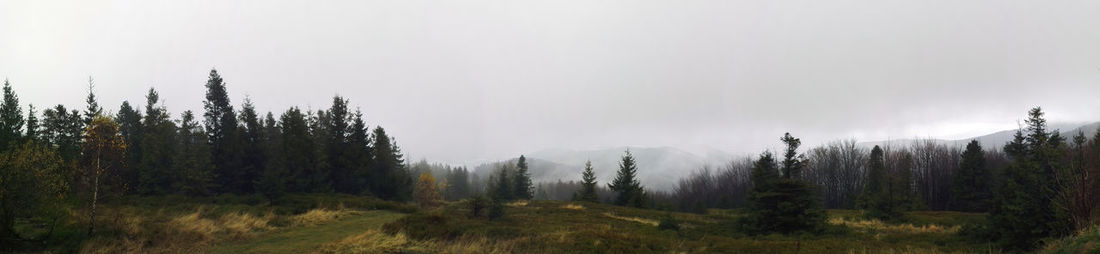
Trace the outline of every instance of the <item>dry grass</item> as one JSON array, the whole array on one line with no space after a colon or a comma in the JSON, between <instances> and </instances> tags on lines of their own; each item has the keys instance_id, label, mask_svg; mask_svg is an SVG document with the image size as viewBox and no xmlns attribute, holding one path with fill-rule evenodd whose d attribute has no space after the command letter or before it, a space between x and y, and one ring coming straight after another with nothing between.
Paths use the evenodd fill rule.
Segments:
<instances>
[{"instance_id":1,"label":"dry grass","mask_svg":"<svg viewBox=\"0 0 1100 254\"><path fill-rule=\"evenodd\" d=\"M530 202L526 200L521 200L510 203L508 203L507 206L514 207L523 207L527 206Z\"/></svg>"},{"instance_id":2,"label":"dry grass","mask_svg":"<svg viewBox=\"0 0 1100 254\"><path fill-rule=\"evenodd\" d=\"M962 227L958 226L953 226L947 227L934 224L919 226L912 224L887 224L879 220L851 220L840 217L834 217L829 219L829 224L840 225L844 225L856 229L867 230L884 231L898 233L935 233L950 234L955 233Z\"/></svg>"},{"instance_id":3,"label":"dry grass","mask_svg":"<svg viewBox=\"0 0 1100 254\"><path fill-rule=\"evenodd\" d=\"M294 226L311 226L330 222L349 215L353 215L357 213L356 211L340 209L335 210L321 209L314 209L305 213L293 216L294 217L289 218L290 224Z\"/></svg>"},{"instance_id":4,"label":"dry grass","mask_svg":"<svg viewBox=\"0 0 1100 254\"><path fill-rule=\"evenodd\" d=\"M219 216L209 216L202 206L192 212L181 214L170 214L162 210L148 215L142 215L120 210L111 211L110 216L97 221L103 231L113 231L119 233L122 237L97 237L86 242L81 249L81 253L197 253L219 240L239 240L254 237L257 232L266 231L274 228L268 224L276 217L270 213L260 217L241 212L223 214Z\"/></svg>"},{"instance_id":5,"label":"dry grass","mask_svg":"<svg viewBox=\"0 0 1100 254\"><path fill-rule=\"evenodd\" d=\"M515 240L509 241L494 242L483 238L462 238L454 241L444 242L431 240L419 241L412 239L401 233L393 235L386 234L376 230L369 230L363 233L351 236L335 242L327 243L313 253L513 253L515 249Z\"/></svg>"},{"instance_id":6,"label":"dry grass","mask_svg":"<svg viewBox=\"0 0 1100 254\"><path fill-rule=\"evenodd\" d=\"M562 207L562 208L574 210L583 210L584 208L583 206L574 204L566 204L566 205Z\"/></svg>"},{"instance_id":7,"label":"dry grass","mask_svg":"<svg viewBox=\"0 0 1100 254\"><path fill-rule=\"evenodd\" d=\"M617 216L612 213L608 212L603 214L605 215L612 218L622 220L636 222L653 226L657 226L659 223L659 221L650 219L646 219L638 217L629 217Z\"/></svg>"}]
</instances>

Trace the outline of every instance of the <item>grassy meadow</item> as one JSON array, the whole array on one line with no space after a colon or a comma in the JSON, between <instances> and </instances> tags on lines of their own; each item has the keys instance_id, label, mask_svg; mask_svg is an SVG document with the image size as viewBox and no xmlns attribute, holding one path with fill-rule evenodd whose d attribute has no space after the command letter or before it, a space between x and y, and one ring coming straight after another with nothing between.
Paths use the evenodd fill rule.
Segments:
<instances>
[{"instance_id":1,"label":"grassy meadow","mask_svg":"<svg viewBox=\"0 0 1100 254\"><path fill-rule=\"evenodd\" d=\"M126 205L106 205L97 222L97 234L89 239L76 214L70 217L71 223L59 226L44 252L51 253L438 253L1001 253L996 245L961 236L966 226L984 223L984 214L952 212L909 212L905 223L890 223L863 219L858 210L828 210L829 226L822 235L748 235L741 232L736 220L744 215L738 210L709 210L707 214L697 214L638 209L583 202L523 201L506 204L506 216L492 220L470 216L467 202L451 202L440 208L417 211L414 206L371 198L337 195L297 195L270 202L254 197L184 198L180 197L143 198L127 200ZM1072 237L1050 243L1041 251L1047 253L1089 253L1100 239L1099 230L1089 230ZM23 225L22 230L37 230L33 225Z\"/></svg>"}]
</instances>

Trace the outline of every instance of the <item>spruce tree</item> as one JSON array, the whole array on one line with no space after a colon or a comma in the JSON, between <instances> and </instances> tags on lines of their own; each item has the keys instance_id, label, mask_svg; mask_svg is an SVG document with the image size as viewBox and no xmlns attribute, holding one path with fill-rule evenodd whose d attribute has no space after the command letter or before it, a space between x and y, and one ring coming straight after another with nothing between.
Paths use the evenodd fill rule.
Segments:
<instances>
[{"instance_id":1,"label":"spruce tree","mask_svg":"<svg viewBox=\"0 0 1100 254\"><path fill-rule=\"evenodd\" d=\"M516 166L517 170L514 176L513 184L514 184L513 196L517 199L529 200L533 198L533 187L528 168L529 167L527 162L525 156L521 155L517 162Z\"/></svg>"},{"instance_id":2,"label":"spruce tree","mask_svg":"<svg viewBox=\"0 0 1100 254\"><path fill-rule=\"evenodd\" d=\"M28 107L28 113L26 119L26 131L25 138L31 140L37 141L39 138L38 128L41 126L39 125L37 113L32 103Z\"/></svg>"},{"instance_id":3,"label":"spruce tree","mask_svg":"<svg viewBox=\"0 0 1100 254\"><path fill-rule=\"evenodd\" d=\"M378 126L374 130L372 134L373 145L371 146L372 158L372 168L370 178L372 182L372 193L381 198L389 200L408 200L411 193L411 179L406 170L403 157L399 148L382 127Z\"/></svg>"},{"instance_id":4,"label":"spruce tree","mask_svg":"<svg viewBox=\"0 0 1100 254\"><path fill-rule=\"evenodd\" d=\"M510 175L508 167L501 167L498 172L495 178L495 181L490 181L494 184L491 185L491 199L495 202L501 202L515 200L512 180L514 179Z\"/></svg>"},{"instance_id":5,"label":"spruce tree","mask_svg":"<svg viewBox=\"0 0 1100 254\"><path fill-rule=\"evenodd\" d=\"M890 221L902 219L905 203L899 201L898 189L894 187L897 183L888 173L885 163L885 153L880 147L876 145L871 152L868 163L868 171L867 176L864 181L864 187L863 191L858 199L858 207L864 210L864 215L869 218Z\"/></svg>"},{"instance_id":6,"label":"spruce tree","mask_svg":"<svg viewBox=\"0 0 1100 254\"><path fill-rule=\"evenodd\" d=\"M172 186L174 191L180 194L195 196L206 196L212 194L212 186L213 176L209 145L203 127L195 119L194 113L189 110L182 113L177 136L177 148L174 155L172 168L175 179Z\"/></svg>"},{"instance_id":7,"label":"spruce tree","mask_svg":"<svg viewBox=\"0 0 1100 254\"><path fill-rule=\"evenodd\" d=\"M239 187L243 193L252 193L256 190L255 185L265 168L267 161L267 154L265 148L264 128L252 102L250 98L246 98L242 106L239 119L242 124L242 137L244 145L243 162L243 167L240 171L239 177L233 184Z\"/></svg>"},{"instance_id":8,"label":"spruce tree","mask_svg":"<svg viewBox=\"0 0 1100 254\"><path fill-rule=\"evenodd\" d=\"M644 208L647 202L644 190L637 179L637 172L636 163L629 149L622 158L620 164L620 168L615 179L607 186L617 194L614 204L622 206L631 206L640 208Z\"/></svg>"},{"instance_id":9,"label":"spruce tree","mask_svg":"<svg viewBox=\"0 0 1100 254\"><path fill-rule=\"evenodd\" d=\"M279 123L275 118L273 113L268 112L264 121L264 134L262 135L265 139L264 144L264 149L269 158L259 177L256 187L257 191L268 198L273 199L283 196L287 191L287 182L291 172L284 166L285 160L281 154L283 142L283 132Z\"/></svg>"},{"instance_id":10,"label":"spruce tree","mask_svg":"<svg viewBox=\"0 0 1100 254\"><path fill-rule=\"evenodd\" d=\"M349 161L348 169L350 172L346 181L342 184L348 186L344 188L348 193L359 194L370 191L367 185L369 184L370 166L372 163L370 131L364 121L362 112L357 110L353 117L348 136L348 143L349 147L346 156Z\"/></svg>"},{"instance_id":11,"label":"spruce tree","mask_svg":"<svg viewBox=\"0 0 1100 254\"><path fill-rule=\"evenodd\" d=\"M204 105L205 128L211 145L212 161L214 165L217 182L224 192L242 193L244 188L235 182L241 175L243 151L236 114L230 102L224 81L216 70L211 70L208 80L205 86L207 90Z\"/></svg>"},{"instance_id":12,"label":"spruce tree","mask_svg":"<svg viewBox=\"0 0 1100 254\"><path fill-rule=\"evenodd\" d=\"M348 111L348 100L336 95L333 99L332 105L327 112L329 116L321 123L325 125L325 144L324 146L327 170L330 174L333 186L335 191L344 193L357 194L359 184L354 176L356 163L352 156L350 137L352 122L354 116Z\"/></svg>"},{"instance_id":13,"label":"spruce tree","mask_svg":"<svg viewBox=\"0 0 1100 254\"><path fill-rule=\"evenodd\" d=\"M1057 173L1063 166L1060 161L1064 152L1064 140L1056 133L1051 133L1046 130L1046 122L1040 108L1034 108L1029 113L1026 131L1017 131L1013 141L1006 145L1004 150L1012 159L994 193L994 199L989 214L990 232L1008 249L1022 251L1032 250L1038 246L1041 239L1064 236L1071 231L1072 225L1057 195Z\"/></svg>"},{"instance_id":14,"label":"spruce tree","mask_svg":"<svg viewBox=\"0 0 1100 254\"><path fill-rule=\"evenodd\" d=\"M599 201L596 188L597 184L595 173L590 160L585 162L585 168L582 174L582 180L581 189L576 196L576 200L581 201L595 202L598 203Z\"/></svg>"},{"instance_id":15,"label":"spruce tree","mask_svg":"<svg viewBox=\"0 0 1100 254\"><path fill-rule=\"evenodd\" d=\"M86 108L83 113L84 119L84 125L90 124L93 118L98 115L103 114L102 109L99 105L94 92L94 80L89 76L88 85L88 94L86 98Z\"/></svg>"},{"instance_id":16,"label":"spruce tree","mask_svg":"<svg viewBox=\"0 0 1100 254\"><path fill-rule=\"evenodd\" d=\"M814 192L814 187L799 177L805 163L804 159L797 152L797 148L801 145L799 139L791 137L788 133L781 140L787 145L782 167L780 169L770 152L764 152L754 164L751 174L752 187L748 195L748 210L749 214L742 223L753 233L775 233L814 232L820 231L825 224L825 213L821 206L821 201Z\"/></svg>"},{"instance_id":17,"label":"spruce tree","mask_svg":"<svg viewBox=\"0 0 1100 254\"><path fill-rule=\"evenodd\" d=\"M125 162L131 168L139 166L141 163L143 147L141 147L143 134L142 128L143 114L139 109L132 107L128 101L123 101L115 118L119 126L120 134L127 145ZM137 183L138 177L136 170L127 170L123 178L128 179L127 181Z\"/></svg>"},{"instance_id":18,"label":"spruce tree","mask_svg":"<svg viewBox=\"0 0 1100 254\"><path fill-rule=\"evenodd\" d=\"M137 184L139 193L146 194L167 194L172 191L170 188L175 180L174 174L171 170L176 148L176 126L171 120L166 108L159 102L159 94L154 89L150 88L147 95L146 114L142 123L143 135L141 139L141 145L144 149L137 167L139 180Z\"/></svg>"},{"instance_id":19,"label":"spruce tree","mask_svg":"<svg viewBox=\"0 0 1100 254\"><path fill-rule=\"evenodd\" d=\"M992 198L992 175L986 164L985 152L980 144L977 140L973 140L966 145L966 150L961 154L962 159L959 168L955 173L952 179L951 193L949 205L951 210L969 212L983 212L987 211L989 203Z\"/></svg>"},{"instance_id":20,"label":"spruce tree","mask_svg":"<svg viewBox=\"0 0 1100 254\"><path fill-rule=\"evenodd\" d=\"M19 99L9 82L5 79L3 87L3 100L0 104L0 152L5 151L16 146L22 137L25 120L24 120L21 107L19 103Z\"/></svg>"},{"instance_id":21,"label":"spruce tree","mask_svg":"<svg viewBox=\"0 0 1100 254\"><path fill-rule=\"evenodd\" d=\"M281 141L276 158L279 158L279 168L268 172L266 178L278 177L278 174L286 174L285 191L301 193L311 192L316 189L313 175L318 171L319 159L316 153L316 145L309 131L304 114L296 107L292 107L282 114L280 121L282 132ZM270 183L268 187L277 186L281 183ZM279 179L267 179L274 181Z\"/></svg>"}]
</instances>

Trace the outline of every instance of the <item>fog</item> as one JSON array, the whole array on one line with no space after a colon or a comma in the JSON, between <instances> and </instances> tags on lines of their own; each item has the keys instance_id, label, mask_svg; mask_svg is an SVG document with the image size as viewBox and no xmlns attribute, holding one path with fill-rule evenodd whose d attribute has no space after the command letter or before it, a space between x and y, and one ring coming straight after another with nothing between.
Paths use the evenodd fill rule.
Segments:
<instances>
[{"instance_id":1,"label":"fog","mask_svg":"<svg viewBox=\"0 0 1100 254\"><path fill-rule=\"evenodd\" d=\"M708 147L742 155L780 146L778 138L788 130L810 146L837 139L877 140L910 137L963 138L1016 127L1030 107L1043 106L1052 122L1090 122L1100 117L1100 1L626 1L0 1L0 78L9 79L24 103L41 108L61 103L82 108L88 77L93 76L101 104L115 112L123 99L140 105L149 86L159 90L173 116L187 109L201 111L206 75L214 67L224 76L234 105L249 96L261 111L281 111L294 105L315 109L327 108L334 95L344 96L363 111L371 126L384 125L410 157L460 164L507 158L546 149L587 149L626 146L651 147Z\"/></svg>"}]
</instances>

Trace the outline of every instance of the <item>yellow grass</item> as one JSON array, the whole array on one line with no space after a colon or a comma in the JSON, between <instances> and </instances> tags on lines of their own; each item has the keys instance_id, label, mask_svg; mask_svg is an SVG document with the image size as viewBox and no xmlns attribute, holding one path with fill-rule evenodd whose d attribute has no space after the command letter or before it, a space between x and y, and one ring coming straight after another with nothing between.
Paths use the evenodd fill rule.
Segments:
<instances>
[{"instance_id":1,"label":"yellow grass","mask_svg":"<svg viewBox=\"0 0 1100 254\"><path fill-rule=\"evenodd\" d=\"M583 210L584 208L583 206L574 204L566 204L566 205L562 207L562 208L574 210Z\"/></svg>"},{"instance_id":2,"label":"yellow grass","mask_svg":"<svg viewBox=\"0 0 1100 254\"><path fill-rule=\"evenodd\" d=\"M621 220L636 222L653 226L656 226L660 223L656 220L647 219L636 217L627 217L617 216L612 213L608 212L603 215L613 218Z\"/></svg>"},{"instance_id":3,"label":"yellow grass","mask_svg":"<svg viewBox=\"0 0 1100 254\"><path fill-rule=\"evenodd\" d=\"M346 210L313 209L305 213L291 217L290 220L292 226L311 226L330 222L345 216L355 214L356 211Z\"/></svg>"},{"instance_id":4,"label":"yellow grass","mask_svg":"<svg viewBox=\"0 0 1100 254\"><path fill-rule=\"evenodd\" d=\"M918 226L911 224L887 224L879 220L851 220L840 217L829 218L829 224L840 225L844 225L855 229L872 230L885 231L901 233L956 233L961 227L959 226L953 226L949 227L933 224Z\"/></svg>"},{"instance_id":5,"label":"yellow grass","mask_svg":"<svg viewBox=\"0 0 1100 254\"><path fill-rule=\"evenodd\" d=\"M521 200L517 201L507 204L507 206L514 207L523 207L528 205L529 203L529 201L525 200Z\"/></svg>"},{"instance_id":6,"label":"yellow grass","mask_svg":"<svg viewBox=\"0 0 1100 254\"><path fill-rule=\"evenodd\" d=\"M269 213L263 216L256 216L245 213L230 213L215 217L204 216L204 208L200 207L192 212L179 215L168 215L163 211L159 211L148 217L137 214L125 214L125 210L115 210L108 218L97 219L101 231L114 231L120 233L123 237L100 237L87 241L82 247L81 253L189 253L200 252L206 247L219 240L236 240L252 238L258 232L272 229L269 223L275 216Z\"/></svg>"}]
</instances>

